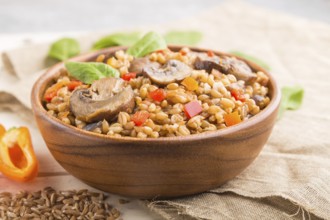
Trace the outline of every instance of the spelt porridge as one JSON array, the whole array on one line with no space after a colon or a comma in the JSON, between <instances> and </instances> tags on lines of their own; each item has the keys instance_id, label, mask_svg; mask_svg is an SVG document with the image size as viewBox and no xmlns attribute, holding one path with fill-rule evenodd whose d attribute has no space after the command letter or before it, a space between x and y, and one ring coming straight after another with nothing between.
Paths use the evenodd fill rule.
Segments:
<instances>
[{"instance_id":1,"label":"spelt porridge","mask_svg":"<svg viewBox=\"0 0 330 220\"><path fill-rule=\"evenodd\" d=\"M185 47L178 51L167 49L157 51L140 58L135 58L121 50L112 55L102 54L97 57L93 65L104 64L118 71L119 77L110 76L84 83L73 77L67 69L62 69L60 76L54 83L47 88L43 99L48 114L57 118L64 123L92 132L117 137L127 136L141 138L155 138L162 137L183 136L221 129L237 124L250 118L257 114L268 105L270 101L268 84L269 78L263 71L254 72L245 62L230 56L218 56L211 51L205 52L195 52Z\"/></svg>"}]
</instances>

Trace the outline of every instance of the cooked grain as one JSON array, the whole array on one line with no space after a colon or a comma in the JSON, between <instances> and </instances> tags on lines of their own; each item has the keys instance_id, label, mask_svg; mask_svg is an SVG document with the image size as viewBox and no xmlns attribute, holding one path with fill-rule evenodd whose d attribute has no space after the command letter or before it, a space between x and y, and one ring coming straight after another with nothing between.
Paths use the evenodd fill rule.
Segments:
<instances>
[{"instance_id":1,"label":"cooked grain","mask_svg":"<svg viewBox=\"0 0 330 220\"><path fill-rule=\"evenodd\" d=\"M118 117L111 121L102 120L102 126L95 128L92 132L105 134L115 137L127 136L144 138L151 137L167 137L191 134L225 128L224 115L238 110L242 120L246 120L259 112L269 104L268 89L269 77L261 71L254 73L257 79L253 82L246 82L239 80L232 74L225 74L213 69L210 74L204 70L194 70L191 71L191 77L195 79L198 83L198 87L195 91L190 91L179 82L171 83L165 86L161 86L154 83L145 75L134 78L127 83L131 85L135 94L135 108L132 113L124 112L119 112ZM63 86L52 100L46 104L47 114L55 117L67 124L70 124L82 129L86 126L86 123L77 119L70 113L69 100L72 93L67 86ZM171 59L175 59L193 67L197 54L193 52L188 48L183 48L177 52L166 50L152 53L147 56L149 60L159 62L161 65ZM106 59L105 55L99 55L96 59L97 62L104 62L119 70L121 75L127 73L131 62L134 58L121 50L116 52L114 56ZM184 109L184 105L193 100L198 100L202 107L202 112L195 116L189 119L185 114ZM141 110L149 112L149 117L141 127L135 125L131 118L134 113ZM154 101L149 95L150 92L160 88L165 89L166 97L162 102ZM56 82L62 82L67 85L72 79L68 75L67 70L61 69L61 75ZM233 88L243 89L245 101L235 99L231 93ZM83 85L77 88L88 88L88 85ZM259 98L257 103L252 99ZM52 204L52 198L48 199Z\"/></svg>"}]
</instances>

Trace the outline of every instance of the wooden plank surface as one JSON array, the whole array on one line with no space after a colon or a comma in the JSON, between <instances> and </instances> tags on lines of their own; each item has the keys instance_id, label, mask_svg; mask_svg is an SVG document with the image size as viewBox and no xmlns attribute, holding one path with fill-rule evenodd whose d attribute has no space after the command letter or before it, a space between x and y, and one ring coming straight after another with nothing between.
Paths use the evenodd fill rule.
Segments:
<instances>
[{"instance_id":1,"label":"wooden plank surface","mask_svg":"<svg viewBox=\"0 0 330 220\"><path fill-rule=\"evenodd\" d=\"M4 111L0 111L0 122L7 128L14 126L27 126L30 130L35 151L40 164L40 170L37 178L30 182L24 183L18 183L10 180L0 174L0 192L9 192L16 193L19 191L24 190L33 192L44 188L50 186L57 190L71 190L88 189L92 191L99 191L94 188L90 187L68 173L57 163L48 150L37 128L32 124L28 123L20 118L19 119L15 113ZM142 203L142 202L136 199L132 199L121 197L117 195L108 194L110 197L106 200L121 212L123 219L145 220L160 219L159 217L149 211ZM128 204L120 204L118 200L123 198L130 201Z\"/></svg>"}]
</instances>

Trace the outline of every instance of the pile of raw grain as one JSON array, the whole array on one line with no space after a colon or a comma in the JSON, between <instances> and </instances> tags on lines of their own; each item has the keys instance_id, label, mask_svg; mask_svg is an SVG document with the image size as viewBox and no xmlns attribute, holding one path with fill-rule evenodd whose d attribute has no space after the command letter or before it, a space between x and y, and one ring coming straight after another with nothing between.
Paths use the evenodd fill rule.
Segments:
<instances>
[{"instance_id":1,"label":"pile of raw grain","mask_svg":"<svg viewBox=\"0 0 330 220\"><path fill-rule=\"evenodd\" d=\"M86 189L79 190L57 191L50 187L48 187L40 191L30 193L25 191L18 192L17 194L13 195L11 193L5 192L0 193L0 219L6 220L7 219L43 219L47 220L58 219L70 220L79 219L98 219L115 220L120 216L120 212L106 202L106 195L102 193L91 192Z\"/></svg>"}]
</instances>

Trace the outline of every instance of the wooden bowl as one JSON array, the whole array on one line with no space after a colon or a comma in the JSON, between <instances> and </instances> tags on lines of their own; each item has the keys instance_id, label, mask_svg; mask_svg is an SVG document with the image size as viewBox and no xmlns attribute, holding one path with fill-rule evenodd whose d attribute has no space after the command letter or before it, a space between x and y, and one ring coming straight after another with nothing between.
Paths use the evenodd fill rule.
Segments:
<instances>
[{"instance_id":1,"label":"wooden bowl","mask_svg":"<svg viewBox=\"0 0 330 220\"><path fill-rule=\"evenodd\" d=\"M144 198L168 198L194 194L218 187L236 176L249 166L258 155L268 138L275 122L280 101L280 92L274 78L266 71L252 62L242 59L249 64L252 69L264 71L270 78L269 86L271 100L268 106L255 116L239 124L220 130L179 137L166 137L142 139L130 137L123 137L117 138L85 131L63 123L56 118L48 115L42 104L42 97L45 90L59 74L59 70L64 67L63 63L57 64L44 73L34 85L32 93L32 106L37 123L48 148L55 159L71 174L89 185L104 191L131 197ZM99 54L111 54L126 47L113 47L73 58L72 61L94 61ZM177 51L182 47L171 45L170 49ZM195 51L207 51L199 48L190 48ZM213 52L219 55L229 55L221 52Z\"/></svg>"}]
</instances>

